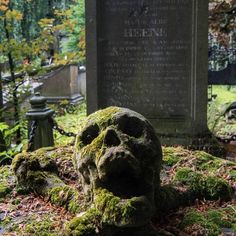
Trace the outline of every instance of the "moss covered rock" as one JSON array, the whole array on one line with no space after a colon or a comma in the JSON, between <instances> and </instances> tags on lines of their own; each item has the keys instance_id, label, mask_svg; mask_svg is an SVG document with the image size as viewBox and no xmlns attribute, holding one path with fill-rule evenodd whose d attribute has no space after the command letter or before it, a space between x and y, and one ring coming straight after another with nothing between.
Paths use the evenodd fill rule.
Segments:
<instances>
[{"instance_id":1,"label":"moss covered rock","mask_svg":"<svg viewBox=\"0 0 236 236\"><path fill-rule=\"evenodd\" d=\"M44 196L51 200L51 202L57 205L65 207L69 211L73 213L79 212L81 208L80 203L80 197L78 191L74 188L65 184L58 176L59 172L56 162L56 158L58 154L55 150L59 150L52 148L43 148L31 153L23 153L19 154L13 159L12 166L14 172L17 178L18 184L19 187L27 191L32 191L39 194ZM63 151L61 154L64 155Z\"/></svg>"},{"instance_id":2,"label":"moss covered rock","mask_svg":"<svg viewBox=\"0 0 236 236\"><path fill-rule=\"evenodd\" d=\"M0 168L0 177L1 181L0 186L0 199L5 197L5 196L11 192L15 185L15 179L14 174L10 166L8 165L7 165Z\"/></svg>"},{"instance_id":3,"label":"moss covered rock","mask_svg":"<svg viewBox=\"0 0 236 236\"><path fill-rule=\"evenodd\" d=\"M233 192L232 188L227 181L226 181L221 178L211 175L205 175L199 172L193 171L192 169L184 167L176 171L175 180L184 184L187 185L196 197L203 197L207 199L219 199L229 200L231 197Z\"/></svg>"},{"instance_id":4,"label":"moss covered rock","mask_svg":"<svg viewBox=\"0 0 236 236\"><path fill-rule=\"evenodd\" d=\"M6 196L7 194L11 192L11 188L6 184L4 183L0 183L0 198L2 198Z\"/></svg>"}]
</instances>

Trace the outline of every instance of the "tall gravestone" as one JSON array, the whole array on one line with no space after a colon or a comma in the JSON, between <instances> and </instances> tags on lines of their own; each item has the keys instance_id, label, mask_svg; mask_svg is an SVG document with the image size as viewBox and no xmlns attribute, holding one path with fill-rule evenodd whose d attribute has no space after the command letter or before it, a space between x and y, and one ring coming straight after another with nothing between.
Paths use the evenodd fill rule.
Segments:
<instances>
[{"instance_id":1,"label":"tall gravestone","mask_svg":"<svg viewBox=\"0 0 236 236\"><path fill-rule=\"evenodd\" d=\"M189 144L196 137L206 132L207 128L207 59L208 1L203 0L86 0L87 54L87 96L88 114L102 108L113 105L130 108L142 114L150 120L164 143L175 144Z\"/></svg>"}]
</instances>

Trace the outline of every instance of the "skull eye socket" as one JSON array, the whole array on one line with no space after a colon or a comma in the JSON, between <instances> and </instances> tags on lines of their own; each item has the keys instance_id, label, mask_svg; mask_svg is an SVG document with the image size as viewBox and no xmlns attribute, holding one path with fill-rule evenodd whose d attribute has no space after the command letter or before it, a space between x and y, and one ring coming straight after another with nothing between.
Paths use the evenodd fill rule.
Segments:
<instances>
[{"instance_id":1,"label":"skull eye socket","mask_svg":"<svg viewBox=\"0 0 236 236\"><path fill-rule=\"evenodd\" d=\"M99 128L97 124L92 124L94 125L89 126L83 131L81 136L81 140L84 145L87 145L91 143L99 134Z\"/></svg>"},{"instance_id":2,"label":"skull eye socket","mask_svg":"<svg viewBox=\"0 0 236 236\"><path fill-rule=\"evenodd\" d=\"M138 138L142 136L144 128L144 126L143 122L136 117L132 117L124 116L122 118L121 116L118 122L118 129L122 131L124 133L130 136L132 136L136 138Z\"/></svg>"},{"instance_id":3,"label":"skull eye socket","mask_svg":"<svg viewBox=\"0 0 236 236\"><path fill-rule=\"evenodd\" d=\"M104 145L105 143L108 147L117 146L120 144L120 140L117 134L113 129L109 129L106 134L105 138L104 139Z\"/></svg>"}]
</instances>

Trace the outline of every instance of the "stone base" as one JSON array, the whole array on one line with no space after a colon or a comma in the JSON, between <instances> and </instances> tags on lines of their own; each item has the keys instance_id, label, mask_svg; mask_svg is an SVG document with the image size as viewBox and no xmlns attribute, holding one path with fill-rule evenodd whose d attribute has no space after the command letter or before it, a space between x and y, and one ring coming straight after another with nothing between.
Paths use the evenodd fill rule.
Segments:
<instances>
[{"instance_id":1,"label":"stone base","mask_svg":"<svg viewBox=\"0 0 236 236\"><path fill-rule=\"evenodd\" d=\"M65 96L49 97L45 96L47 100L47 103L51 104L55 103L59 103L64 100L68 100L70 104L75 104L79 102L84 100L84 97L79 94L76 94L72 96Z\"/></svg>"}]
</instances>

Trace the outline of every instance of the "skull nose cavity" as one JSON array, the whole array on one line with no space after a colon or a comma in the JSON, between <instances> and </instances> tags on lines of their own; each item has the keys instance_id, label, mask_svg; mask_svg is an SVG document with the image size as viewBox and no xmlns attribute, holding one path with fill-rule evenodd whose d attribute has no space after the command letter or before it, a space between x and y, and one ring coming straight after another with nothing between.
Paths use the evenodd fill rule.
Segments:
<instances>
[{"instance_id":1,"label":"skull nose cavity","mask_svg":"<svg viewBox=\"0 0 236 236\"><path fill-rule=\"evenodd\" d=\"M115 130L111 129L108 129L104 139L104 144L109 147L116 146L118 146L121 142Z\"/></svg>"},{"instance_id":2,"label":"skull nose cavity","mask_svg":"<svg viewBox=\"0 0 236 236\"><path fill-rule=\"evenodd\" d=\"M102 186L110 191L115 195L124 198L129 198L135 196L141 196L140 188L141 189L140 183L141 183L139 176L141 176L141 169L138 160L133 157L132 154L126 151L119 150L119 148L112 148L111 152L104 155L99 162L98 167L98 171L99 177L102 183ZM118 150L114 152L114 149L118 149Z\"/></svg>"}]
</instances>

